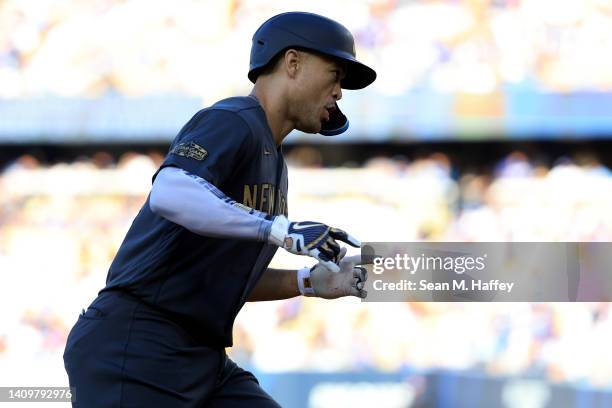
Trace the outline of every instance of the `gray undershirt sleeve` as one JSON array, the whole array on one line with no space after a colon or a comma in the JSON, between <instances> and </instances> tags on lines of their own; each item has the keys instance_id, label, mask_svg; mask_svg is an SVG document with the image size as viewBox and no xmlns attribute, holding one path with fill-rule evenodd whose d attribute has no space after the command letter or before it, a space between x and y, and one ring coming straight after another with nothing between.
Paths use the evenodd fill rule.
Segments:
<instances>
[{"instance_id":1,"label":"gray undershirt sleeve","mask_svg":"<svg viewBox=\"0 0 612 408\"><path fill-rule=\"evenodd\" d=\"M267 214L245 206L228 197L216 187L203 178L176 167L165 167L157 175L153 184L149 200L150 207L153 212L199 235L221 238L235 238L248 239L267 242L273 218Z\"/></svg>"}]
</instances>

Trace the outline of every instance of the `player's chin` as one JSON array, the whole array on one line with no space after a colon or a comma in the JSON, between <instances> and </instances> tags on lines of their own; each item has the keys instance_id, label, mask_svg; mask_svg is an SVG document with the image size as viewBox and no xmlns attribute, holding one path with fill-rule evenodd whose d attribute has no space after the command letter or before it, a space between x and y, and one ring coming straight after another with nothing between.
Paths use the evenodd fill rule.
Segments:
<instances>
[{"instance_id":1,"label":"player's chin","mask_svg":"<svg viewBox=\"0 0 612 408\"><path fill-rule=\"evenodd\" d=\"M305 133L310 133L315 134L320 132L324 123L320 120L314 120L306 123L302 123L297 129Z\"/></svg>"}]
</instances>

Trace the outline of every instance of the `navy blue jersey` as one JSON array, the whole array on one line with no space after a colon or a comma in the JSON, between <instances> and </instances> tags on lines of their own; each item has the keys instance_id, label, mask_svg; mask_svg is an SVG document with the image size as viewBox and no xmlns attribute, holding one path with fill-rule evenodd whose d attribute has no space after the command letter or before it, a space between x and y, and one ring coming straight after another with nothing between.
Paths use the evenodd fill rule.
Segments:
<instances>
[{"instance_id":1,"label":"navy blue jersey","mask_svg":"<svg viewBox=\"0 0 612 408\"><path fill-rule=\"evenodd\" d=\"M133 222L109 270L104 291L121 290L131 294L164 313L179 324L199 342L208 346L223 347L232 345L232 327L235 318L253 287L272 259L278 247L266 243L247 240L214 238L198 235L152 212L148 198ZM173 142L163 164L158 171L167 166L175 166L208 180L229 197L247 206L269 214L287 214L287 170L280 147L276 146L267 122L264 110L254 97L236 97L223 100L195 114L181 130Z\"/></svg>"}]
</instances>

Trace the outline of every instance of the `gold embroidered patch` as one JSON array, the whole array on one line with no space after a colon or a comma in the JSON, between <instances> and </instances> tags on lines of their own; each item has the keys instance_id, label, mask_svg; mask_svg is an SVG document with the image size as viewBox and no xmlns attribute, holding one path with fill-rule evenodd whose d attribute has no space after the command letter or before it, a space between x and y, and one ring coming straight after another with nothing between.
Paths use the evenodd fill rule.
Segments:
<instances>
[{"instance_id":1,"label":"gold embroidered patch","mask_svg":"<svg viewBox=\"0 0 612 408\"><path fill-rule=\"evenodd\" d=\"M187 143L181 143L175 146L170 152L170 153L185 157L191 158L196 160L201 161L206 157L207 157L208 153L204 148L197 144L193 142Z\"/></svg>"}]
</instances>

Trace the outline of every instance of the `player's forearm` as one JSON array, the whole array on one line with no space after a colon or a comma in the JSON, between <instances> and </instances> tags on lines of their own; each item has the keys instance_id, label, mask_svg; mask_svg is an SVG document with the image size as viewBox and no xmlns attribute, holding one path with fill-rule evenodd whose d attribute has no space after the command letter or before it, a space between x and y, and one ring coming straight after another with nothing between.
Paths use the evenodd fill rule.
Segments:
<instances>
[{"instance_id":1,"label":"player's forearm","mask_svg":"<svg viewBox=\"0 0 612 408\"><path fill-rule=\"evenodd\" d=\"M246 300L251 302L256 301L278 300L291 298L300 295L300 293L297 282L297 270L284 270L267 268Z\"/></svg>"},{"instance_id":2,"label":"player's forearm","mask_svg":"<svg viewBox=\"0 0 612 408\"><path fill-rule=\"evenodd\" d=\"M236 238L266 241L273 221L266 219L266 214L244 206L227 197L214 186L202 178L175 167L166 167L159 172L153 186L149 200L150 207L153 212L191 231L200 235L222 238Z\"/></svg>"}]
</instances>

